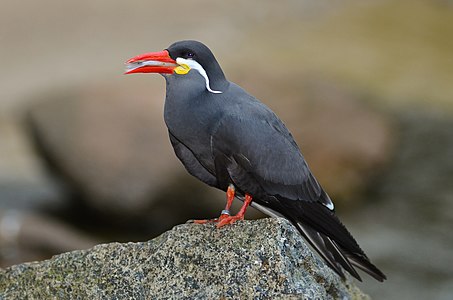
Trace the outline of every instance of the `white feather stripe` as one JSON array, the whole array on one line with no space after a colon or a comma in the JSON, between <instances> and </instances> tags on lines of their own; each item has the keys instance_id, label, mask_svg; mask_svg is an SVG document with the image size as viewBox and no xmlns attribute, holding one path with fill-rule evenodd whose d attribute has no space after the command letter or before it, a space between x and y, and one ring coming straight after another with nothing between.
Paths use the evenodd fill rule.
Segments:
<instances>
[{"instance_id":1,"label":"white feather stripe","mask_svg":"<svg viewBox=\"0 0 453 300\"><path fill-rule=\"evenodd\" d=\"M186 59L178 57L176 60L177 63L181 65L183 65L183 64L188 66L192 69L196 70L204 77L206 85L206 88L209 92L217 94L222 93L222 91L220 91L212 90L209 84L209 78L206 72L202 66L196 61L191 59Z\"/></svg>"}]
</instances>

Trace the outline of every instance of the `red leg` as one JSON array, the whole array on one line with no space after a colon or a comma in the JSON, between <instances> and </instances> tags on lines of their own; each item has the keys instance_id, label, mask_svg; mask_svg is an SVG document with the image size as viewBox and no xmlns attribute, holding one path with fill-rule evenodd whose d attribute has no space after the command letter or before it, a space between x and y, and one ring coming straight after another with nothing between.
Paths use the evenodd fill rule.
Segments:
<instances>
[{"instance_id":1,"label":"red leg","mask_svg":"<svg viewBox=\"0 0 453 300\"><path fill-rule=\"evenodd\" d=\"M235 195L235 190L234 185L230 184L228 188L226 193L227 197L227 202L224 210L222 211L220 216L218 220L220 221L221 220L226 218L230 216L230 209L234 199Z\"/></svg>"},{"instance_id":2,"label":"red leg","mask_svg":"<svg viewBox=\"0 0 453 300\"><path fill-rule=\"evenodd\" d=\"M218 222L230 216L230 211L229 211L234 199L235 195L235 190L234 185L230 184L228 187L226 194L227 198L227 202L225 208L221 213L221 214L218 219L204 220L194 220L193 222L197 224L204 224L210 222Z\"/></svg>"},{"instance_id":3,"label":"red leg","mask_svg":"<svg viewBox=\"0 0 453 300\"><path fill-rule=\"evenodd\" d=\"M252 201L252 197L250 195L246 194L245 196L244 203L239 212L234 216L227 216L223 218L220 220L219 221L217 225L217 228L219 228L228 224L232 224L238 220L243 220L247 208L251 202Z\"/></svg>"}]
</instances>

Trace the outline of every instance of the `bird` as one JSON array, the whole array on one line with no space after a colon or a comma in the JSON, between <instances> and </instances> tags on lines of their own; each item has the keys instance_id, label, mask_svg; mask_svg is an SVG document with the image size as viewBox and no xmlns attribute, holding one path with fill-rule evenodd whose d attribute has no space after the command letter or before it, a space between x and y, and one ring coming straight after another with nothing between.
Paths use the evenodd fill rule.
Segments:
<instances>
[{"instance_id":1,"label":"bird","mask_svg":"<svg viewBox=\"0 0 453 300\"><path fill-rule=\"evenodd\" d=\"M298 231L341 278L345 279L344 269L358 280L363 281L355 268L361 269L382 283L387 277L369 259L353 237L336 215L334 205L331 199L314 176L293 136L278 116L267 106L236 84L228 80L211 50L203 43L193 40L183 40L174 43L164 50L142 54L127 60L125 74L142 73L157 73L164 76L166 83L166 95L164 107L164 120L168 129L169 139L176 155L190 174L206 184L226 192L226 205L218 218L211 220L195 220L196 223L216 222L218 228L244 219L244 215L249 205L272 217L281 217L290 221ZM236 215L231 215L230 208L235 197L244 203Z\"/></svg>"}]
</instances>

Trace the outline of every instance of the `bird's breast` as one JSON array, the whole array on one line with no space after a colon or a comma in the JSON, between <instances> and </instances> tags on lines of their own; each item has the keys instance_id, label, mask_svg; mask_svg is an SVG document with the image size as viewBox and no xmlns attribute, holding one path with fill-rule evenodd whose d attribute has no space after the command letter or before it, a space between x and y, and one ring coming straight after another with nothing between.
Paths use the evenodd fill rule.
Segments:
<instances>
[{"instance_id":1,"label":"bird's breast","mask_svg":"<svg viewBox=\"0 0 453 300\"><path fill-rule=\"evenodd\" d=\"M212 103L207 103L202 99L193 99L186 101L181 101L181 99L169 99L167 97L164 110L164 116L165 122L170 132L182 143L192 151L199 161L206 165L213 165L214 164L210 146L211 142L212 131L221 118L222 112Z\"/></svg>"}]
</instances>

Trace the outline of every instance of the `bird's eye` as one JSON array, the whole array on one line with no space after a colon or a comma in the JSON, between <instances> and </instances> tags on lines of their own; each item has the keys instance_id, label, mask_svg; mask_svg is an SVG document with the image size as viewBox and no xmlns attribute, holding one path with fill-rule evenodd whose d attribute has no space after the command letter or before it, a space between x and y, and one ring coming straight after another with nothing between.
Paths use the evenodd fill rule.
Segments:
<instances>
[{"instance_id":1,"label":"bird's eye","mask_svg":"<svg viewBox=\"0 0 453 300\"><path fill-rule=\"evenodd\" d=\"M192 58L196 55L192 52L187 52L186 55L188 58Z\"/></svg>"}]
</instances>

